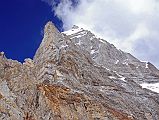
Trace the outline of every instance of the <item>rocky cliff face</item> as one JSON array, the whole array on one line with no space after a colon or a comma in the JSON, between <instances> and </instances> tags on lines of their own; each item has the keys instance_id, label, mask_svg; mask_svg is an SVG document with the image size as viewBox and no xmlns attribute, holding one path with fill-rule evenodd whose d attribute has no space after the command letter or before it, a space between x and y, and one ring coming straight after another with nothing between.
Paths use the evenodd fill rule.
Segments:
<instances>
[{"instance_id":1,"label":"rocky cliff face","mask_svg":"<svg viewBox=\"0 0 159 120\"><path fill-rule=\"evenodd\" d=\"M115 47L104 40L96 38L90 31L84 30L74 26L72 30L61 33L57 30L51 22L48 22L44 31L45 34L41 44L36 53L33 60L27 58L23 64L16 61L10 60L6 58L2 51L0 55L0 119L5 120L159 120L159 94L150 90L142 88L142 84L154 84L159 82L159 72L152 64L140 61L131 55L115 48Z\"/></svg>"}]
</instances>

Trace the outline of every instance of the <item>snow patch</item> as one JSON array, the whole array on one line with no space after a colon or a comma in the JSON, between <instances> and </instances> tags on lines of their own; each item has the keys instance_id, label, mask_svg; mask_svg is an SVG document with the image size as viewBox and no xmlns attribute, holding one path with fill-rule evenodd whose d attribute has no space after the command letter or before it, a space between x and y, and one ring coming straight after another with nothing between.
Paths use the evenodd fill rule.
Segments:
<instances>
[{"instance_id":1,"label":"snow patch","mask_svg":"<svg viewBox=\"0 0 159 120\"><path fill-rule=\"evenodd\" d=\"M120 78L117 78L123 81L126 82L125 78L126 80L126 78L120 75L115 72L118 76Z\"/></svg>"},{"instance_id":2,"label":"snow patch","mask_svg":"<svg viewBox=\"0 0 159 120\"><path fill-rule=\"evenodd\" d=\"M108 43L104 40L98 38L100 42L105 43L103 44L107 44Z\"/></svg>"},{"instance_id":3,"label":"snow patch","mask_svg":"<svg viewBox=\"0 0 159 120\"><path fill-rule=\"evenodd\" d=\"M107 76L111 79L118 79L116 77L112 76Z\"/></svg>"},{"instance_id":4,"label":"snow patch","mask_svg":"<svg viewBox=\"0 0 159 120\"><path fill-rule=\"evenodd\" d=\"M91 54L94 54L95 52L95 50L91 50Z\"/></svg>"},{"instance_id":5,"label":"snow patch","mask_svg":"<svg viewBox=\"0 0 159 120\"><path fill-rule=\"evenodd\" d=\"M84 28L74 28L72 29L67 31L61 32L67 35L71 35L77 33L84 30L82 29Z\"/></svg>"},{"instance_id":6,"label":"snow patch","mask_svg":"<svg viewBox=\"0 0 159 120\"><path fill-rule=\"evenodd\" d=\"M92 40L97 37L93 36L89 39Z\"/></svg>"},{"instance_id":7,"label":"snow patch","mask_svg":"<svg viewBox=\"0 0 159 120\"><path fill-rule=\"evenodd\" d=\"M101 92L105 92L104 89L106 88L104 86L100 86L99 89Z\"/></svg>"},{"instance_id":8,"label":"snow patch","mask_svg":"<svg viewBox=\"0 0 159 120\"><path fill-rule=\"evenodd\" d=\"M126 82L125 79L127 78L124 77L120 77L122 78L118 78L121 80L125 82Z\"/></svg>"},{"instance_id":9,"label":"snow patch","mask_svg":"<svg viewBox=\"0 0 159 120\"><path fill-rule=\"evenodd\" d=\"M128 66L128 59L124 60L123 64L124 64Z\"/></svg>"},{"instance_id":10,"label":"snow patch","mask_svg":"<svg viewBox=\"0 0 159 120\"><path fill-rule=\"evenodd\" d=\"M114 63L117 64L119 63L119 60L118 60Z\"/></svg>"},{"instance_id":11,"label":"snow patch","mask_svg":"<svg viewBox=\"0 0 159 120\"><path fill-rule=\"evenodd\" d=\"M114 76L107 76L111 79L118 79L123 81L126 82L125 78L126 80L126 78L120 75L115 72L117 74L118 78L117 78Z\"/></svg>"},{"instance_id":12,"label":"snow patch","mask_svg":"<svg viewBox=\"0 0 159 120\"><path fill-rule=\"evenodd\" d=\"M144 84L139 84L143 87L141 88L145 88L157 93L159 93L159 83L150 83L152 84L146 83L142 83Z\"/></svg>"},{"instance_id":13,"label":"snow patch","mask_svg":"<svg viewBox=\"0 0 159 120\"><path fill-rule=\"evenodd\" d=\"M136 66L137 70L140 66L138 66L140 65Z\"/></svg>"},{"instance_id":14,"label":"snow patch","mask_svg":"<svg viewBox=\"0 0 159 120\"><path fill-rule=\"evenodd\" d=\"M148 65L148 61L142 61L140 62L145 63L145 68L149 68Z\"/></svg>"},{"instance_id":15,"label":"snow patch","mask_svg":"<svg viewBox=\"0 0 159 120\"><path fill-rule=\"evenodd\" d=\"M80 38L85 35L78 35L76 36L71 37L71 39L76 38Z\"/></svg>"},{"instance_id":16,"label":"snow patch","mask_svg":"<svg viewBox=\"0 0 159 120\"><path fill-rule=\"evenodd\" d=\"M62 48L65 48L69 46L67 44L66 45L62 45L61 44L60 49Z\"/></svg>"},{"instance_id":17,"label":"snow patch","mask_svg":"<svg viewBox=\"0 0 159 120\"><path fill-rule=\"evenodd\" d=\"M145 68L148 68L148 62L146 62L146 64Z\"/></svg>"}]
</instances>

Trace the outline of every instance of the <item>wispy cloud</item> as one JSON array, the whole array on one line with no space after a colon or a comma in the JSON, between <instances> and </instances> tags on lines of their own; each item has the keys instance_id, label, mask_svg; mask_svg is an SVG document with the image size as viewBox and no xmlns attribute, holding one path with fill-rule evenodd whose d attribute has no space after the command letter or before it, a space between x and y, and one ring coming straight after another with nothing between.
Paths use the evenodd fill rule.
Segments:
<instances>
[{"instance_id":1,"label":"wispy cloud","mask_svg":"<svg viewBox=\"0 0 159 120\"><path fill-rule=\"evenodd\" d=\"M159 2L156 0L77 0L63 0L57 4L57 1L53 0L41 0L46 2L51 5L53 10L58 17L63 21L65 30L69 29L75 24L85 28L91 30L95 33L104 38L111 43L112 43L118 48L131 53L136 56L142 60L148 60L150 61L159 67L159 36L158 38L159 32L159 21L158 23L159 17ZM79 3L76 5L73 3Z\"/></svg>"}]
</instances>

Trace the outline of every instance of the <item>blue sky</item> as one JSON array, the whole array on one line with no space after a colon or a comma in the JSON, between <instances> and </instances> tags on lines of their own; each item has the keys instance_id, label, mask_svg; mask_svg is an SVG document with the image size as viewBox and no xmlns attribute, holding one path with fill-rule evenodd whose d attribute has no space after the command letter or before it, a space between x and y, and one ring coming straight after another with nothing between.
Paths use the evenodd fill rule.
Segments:
<instances>
[{"instance_id":1,"label":"blue sky","mask_svg":"<svg viewBox=\"0 0 159 120\"><path fill-rule=\"evenodd\" d=\"M4 51L7 58L9 58L17 60L23 62L24 59L29 57L30 58L34 57L35 52L39 46L41 42L43 36L42 35L42 31L45 24L50 20L54 22L56 26L60 30L62 30L62 23L58 18L54 16L54 14L51 10L52 8L46 3L39 0L1 0L0 5L0 51Z\"/></svg>"},{"instance_id":2,"label":"blue sky","mask_svg":"<svg viewBox=\"0 0 159 120\"><path fill-rule=\"evenodd\" d=\"M90 30L97 35L102 38L115 45L117 48L130 53L139 59L143 61L149 61L155 65L159 68L159 29L159 0L2 0L0 4L0 51L4 51L8 58L16 59L22 61L26 58L32 58L41 42L42 38L41 32L43 28L47 21L51 20L60 31L66 30L70 29L73 25L77 25L86 29Z\"/></svg>"}]
</instances>

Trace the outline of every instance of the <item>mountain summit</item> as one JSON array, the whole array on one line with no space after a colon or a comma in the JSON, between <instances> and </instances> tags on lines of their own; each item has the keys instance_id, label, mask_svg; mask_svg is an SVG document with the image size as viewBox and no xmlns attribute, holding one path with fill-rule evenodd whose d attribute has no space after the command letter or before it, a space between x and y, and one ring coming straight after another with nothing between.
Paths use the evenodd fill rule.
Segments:
<instances>
[{"instance_id":1,"label":"mountain summit","mask_svg":"<svg viewBox=\"0 0 159 120\"><path fill-rule=\"evenodd\" d=\"M48 22L45 27L43 40L36 53L33 60L27 58L23 64L16 61L5 58L2 51L0 55L0 119L5 120L159 120L159 96L158 92L159 76L159 70L149 62L142 62L130 54L117 49L115 46L102 39L98 38L91 32L77 26L73 26L71 30L60 33L52 23Z\"/></svg>"}]
</instances>

